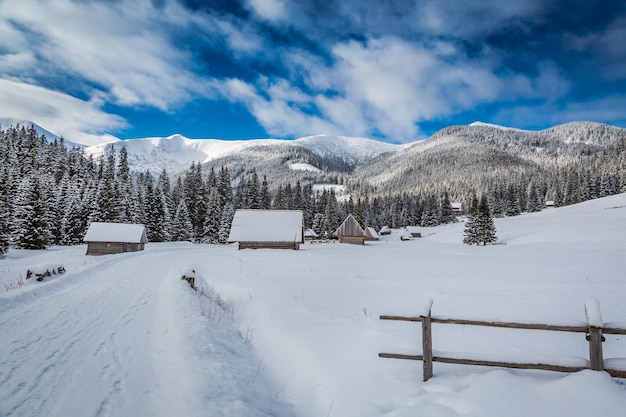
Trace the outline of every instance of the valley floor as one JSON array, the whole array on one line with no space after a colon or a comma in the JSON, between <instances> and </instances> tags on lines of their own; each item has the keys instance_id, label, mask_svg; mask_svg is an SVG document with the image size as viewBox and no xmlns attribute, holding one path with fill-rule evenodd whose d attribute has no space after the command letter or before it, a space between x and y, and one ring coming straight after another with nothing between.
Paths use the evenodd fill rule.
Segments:
<instances>
[{"instance_id":1,"label":"valley floor","mask_svg":"<svg viewBox=\"0 0 626 417\"><path fill-rule=\"evenodd\" d=\"M621 416L626 408L625 383L602 372L584 371L572 374L435 364L433 379L423 383L420 362L378 358L378 352L421 353L420 324L379 321L380 314L418 315L429 300L433 300L433 316L537 323L578 324L584 321L583 303L592 297L600 301L604 322L626 322L626 279L626 194L575 205L496 221L500 245L481 247L462 245L462 223L423 230L421 240L401 241L397 233L363 247L337 244L305 244L300 251L260 250L238 251L235 246L192 245L185 243L149 244L145 252L97 257L85 257L85 247L54 247L44 251L10 251L8 258L0 261L0 416L291 416L439 416ZM442 325L433 327L434 350L492 357L588 358L584 335ZM18 284L29 267L47 262L62 262L68 273L38 282L31 280ZM626 358L626 337L607 336L604 348L605 358ZM199 292L195 292L179 277L194 269Z\"/></svg>"}]
</instances>

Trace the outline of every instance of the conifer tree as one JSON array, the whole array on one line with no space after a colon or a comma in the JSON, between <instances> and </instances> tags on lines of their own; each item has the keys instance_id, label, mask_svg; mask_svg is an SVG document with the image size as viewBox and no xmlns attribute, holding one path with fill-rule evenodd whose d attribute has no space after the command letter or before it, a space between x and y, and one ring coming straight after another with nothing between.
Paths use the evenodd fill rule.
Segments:
<instances>
[{"instance_id":1,"label":"conifer tree","mask_svg":"<svg viewBox=\"0 0 626 417\"><path fill-rule=\"evenodd\" d=\"M20 194L18 198L15 215L17 223L16 239L16 245L21 248L26 249L45 249L49 244L49 232L46 217L47 217L46 206L38 175L36 173L28 177L24 178L20 186Z\"/></svg>"},{"instance_id":2,"label":"conifer tree","mask_svg":"<svg viewBox=\"0 0 626 417\"><path fill-rule=\"evenodd\" d=\"M171 240L174 241L193 241L193 226L191 222L188 210L184 199L181 199L175 213L173 220Z\"/></svg>"},{"instance_id":3,"label":"conifer tree","mask_svg":"<svg viewBox=\"0 0 626 417\"><path fill-rule=\"evenodd\" d=\"M235 210L232 202L228 202L223 208L221 218L218 236L219 242L220 243L224 244L228 242L232 221L234 217Z\"/></svg>"},{"instance_id":4,"label":"conifer tree","mask_svg":"<svg viewBox=\"0 0 626 417\"><path fill-rule=\"evenodd\" d=\"M472 194L469 207L468 214L464 229L464 236L463 243L471 245L474 244L478 244L479 234L479 220L478 201L476 195Z\"/></svg>"},{"instance_id":5,"label":"conifer tree","mask_svg":"<svg viewBox=\"0 0 626 417\"><path fill-rule=\"evenodd\" d=\"M497 241L495 225L491 216L490 210L486 196L482 194L478 207L478 235L477 244L485 245L489 243L492 243Z\"/></svg>"}]
</instances>

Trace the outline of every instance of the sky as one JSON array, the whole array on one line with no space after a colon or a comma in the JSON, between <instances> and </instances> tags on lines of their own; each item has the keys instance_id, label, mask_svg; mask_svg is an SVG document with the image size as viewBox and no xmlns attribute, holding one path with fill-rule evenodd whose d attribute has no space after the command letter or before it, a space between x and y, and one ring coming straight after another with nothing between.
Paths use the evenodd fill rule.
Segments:
<instances>
[{"instance_id":1,"label":"sky","mask_svg":"<svg viewBox=\"0 0 626 417\"><path fill-rule=\"evenodd\" d=\"M106 0L0 0L0 117L29 120L69 140L90 144L111 140L179 134L192 138L242 139L261 138L294 138L317 134L361 136L398 144L422 139L447 126L481 121L526 129L541 129L572 121L589 120L626 128L626 2L619 0L466 0L325 0Z\"/></svg>"}]
</instances>

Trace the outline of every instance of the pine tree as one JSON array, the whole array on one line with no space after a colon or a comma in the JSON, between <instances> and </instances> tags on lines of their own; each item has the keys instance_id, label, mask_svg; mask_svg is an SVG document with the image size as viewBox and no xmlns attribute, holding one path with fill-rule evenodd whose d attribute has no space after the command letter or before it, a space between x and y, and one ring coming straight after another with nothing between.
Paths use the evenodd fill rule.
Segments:
<instances>
[{"instance_id":1,"label":"pine tree","mask_svg":"<svg viewBox=\"0 0 626 417\"><path fill-rule=\"evenodd\" d=\"M464 236L463 243L471 245L474 244L478 244L479 238L479 218L478 201L476 195L472 194L469 207L468 216L464 229Z\"/></svg>"},{"instance_id":2,"label":"pine tree","mask_svg":"<svg viewBox=\"0 0 626 417\"><path fill-rule=\"evenodd\" d=\"M233 205L230 201L223 207L221 218L218 237L220 243L224 244L228 242L232 221L234 217L235 210Z\"/></svg>"},{"instance_id":3,"label":"pine tree","mask_svg":"<svg viewBox=\"0 0 626 417\"><path fill-rule=\"evenodd\" d=\"M20 193L15 215L17 222L16 243L18 247L25 249L45 249L49 243L49 232L46 217L47 217L46 206L40 184L39 178L37 174L24 178L20 186Z\"/></svg>"},{"instance_id":4,"label":"pine tree","mask_svg":"<svg viewBox=\"0 0 626 417\"><path fill-rule=\"evenodd\" d=\"M193 226L191 222L188 210L184 199L181 199L175 213L173 220L171 240L174 241L193 241Z\"/></svg>"},{"instance_id":5,"label":"pine tree","mask_svg":"<svg viewBox=\"0 0 626 417\"><path fill-rule=\"evenodd\" d=\"M490 210L486 196L482 194L478 207L478 235L477 244L481 244L485 245L489 243L493 243L497 241L495 225L491 216Z\"/></svg>"}]
</instances>

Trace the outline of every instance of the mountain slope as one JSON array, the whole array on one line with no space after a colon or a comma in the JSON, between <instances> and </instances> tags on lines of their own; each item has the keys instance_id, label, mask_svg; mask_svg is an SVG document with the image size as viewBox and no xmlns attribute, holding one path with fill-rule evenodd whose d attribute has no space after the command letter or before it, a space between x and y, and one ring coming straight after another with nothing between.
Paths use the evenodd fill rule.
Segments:
<instances>
[{"instance_id":1,"label":"mountain slope","mask_svg":"<svg viewBox=\"0 0 626 417\"><path fill-rule=\"evenodd\" d=\"M232 159L243 154L246 159L252 153L256 153L262 160L264 152L269 155L273 153L284 152L285 148L290 149L301 149L325 160L340 162L347 166L353 167L387 152L393 152L401 148L401 145L395 145L364 138L320 135L301 138L294 141L274 139L240 140L197 139L189 139L179 135L175 135L165 138L151 138L127 140L119 143L98 145L86 148L86 152L97 157L102 156L107 148L114 146L118 149L122 146L126 147L129 159L129 163L134 170L141 171L166 168L171 174L176 174L188 168L191 162L207 163L221 159Z\"/></svg>"},{"instance_id":2,"label":"mountain slope","mask_svg":"<svg viewBox=\"0 0 626 417\"><path fill-rule=\"evenodd\" d=\"M16 127L17 125L27 128L27 129L33 126L38 136L44 135L49 142L57 141L62 138L35 123L31 122L31 121L13 118L0 118L0 128L5 129L10 126ZM69 141L67 139L63 138L65 145L69 147L75 147L82 148L86 146L84 145Z\"/></svg>"}]
</instances>

